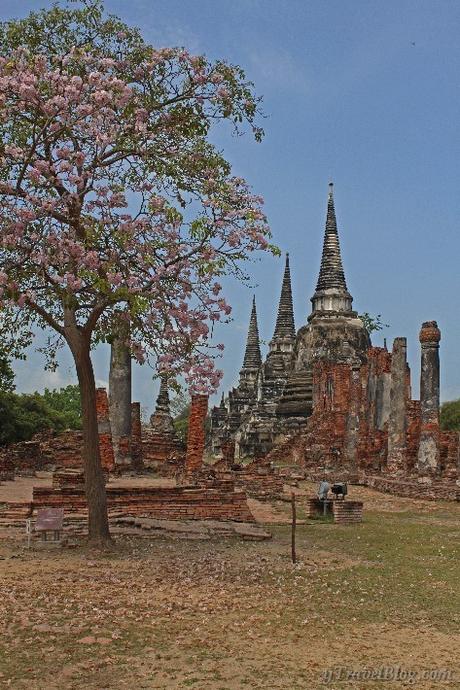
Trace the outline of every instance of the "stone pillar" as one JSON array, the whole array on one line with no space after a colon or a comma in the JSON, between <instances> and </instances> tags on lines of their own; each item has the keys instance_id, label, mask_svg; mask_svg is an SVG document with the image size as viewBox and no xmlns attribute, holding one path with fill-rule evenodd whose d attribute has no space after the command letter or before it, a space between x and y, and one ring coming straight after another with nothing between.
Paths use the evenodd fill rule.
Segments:
<instances>
[{"instance_id":1,"label":"stone pillar","mask_svg":"<svg viewBox=\"0 0 460 690\"><path fill-rule=\"evenodd\" d=\"M133 468L139 470L143 469L142 444L141 408L140 402L133 402L131 405L131 455Z\"/></svg>"},{"instance_id":2,"label":"stone pillar","mask_svg":"<svg viewBox=\"0 0 460 690\"><path fill-rule=\"evenodd\" d=\"M358 449L360 416L361 394L361 383L360 368L357 366L353 366L350 373L350 387L349 406L346 424L344 444L344 460L351 473L356 473L358 470Z\"/></svg>"},{"instance_id":3,"label":"stone pillar","mask_svg":"<svg viewBox=\"0 0 460 690\"><path fill-rule=\"evenodd\" d=\"M385 350L382 357L382 367L377 379L376 392L376 400L375 421L376 427L379 431L383 431L389 419L390 409L391 374L391 355Z\"/></svg>"},{"instance_id":4,"label":"stone pillar","mask_svg":"<svg viewBox=\"0 0 460 690\"><path fill-rule=\"evenodd\" d=\"M98 427L99 442L101 462L102 468L107 471L113 470L114 466L114 453L112 441L111 428L109 414L109 406L107 392L105 388L96 388L96 404Z\"/></svg>"},{"instance_id":5,"label":"stone pillar","mask_svg":"<svg viewBox=\"0 0 460 690\"><path fill-rule=\"evenodd\" d=\"M205 444L205 422L208 406L208 395L192 395L189 419L186 458L186 463L185 465L186 473L190 473L200 469L203 463L203 456Z\"/></svg>"},{"instance_id":6,"label":"stone pillar","mask_svg":"<svg viewBox=\"0 0 460 690\"><path fill-rule=\"evenodd\" d=\"M388 444L387 471L392 474L404 473L406 466L406 441L407 419L407 388L406 383L407 361L407 339L401 337L394 340L391 361L390 407L388 427Z\"/></svg>"},{"instance_id":7,"label":"stone pillar","mask_svg":"<svg viewBox=\"0 0 460 690\"><path fill-rule=\"evenodd\" d=\"M115 463L118 468L129 467L131 463L131 450L130 445L131 429L131 353L126 343L129 336L129 323L122 322L118 335L112 340L109 381L110 405L110 417L114 450Z\"/></svg>"},{"instance_id":8,"label":"stone pillar","mask_svg":"<svg viewBox=\"0 0 460 690\"><path fill-rule=\"evenodd\" d=\"M440 460L439 437L440 432L439 421L440 379L439 344L441 334L436 321L423 322L419 337L421 348L421 367L420 390L421 422L421 430L417 461L417 469L420 476L425 477L430 477L438 475L440 470Z\"/></svg>"},{"instance_id":9,"label":"stone pillar","mask_svg":"<svg viewBox=\"0 0 460 690\"><path fill-rule=\"evenodd\" d=\"M457 463L456 467L457 471L457 486L459 486L460 488L460 431L457 435Z\"/></svg>"},{"instance_id":10,"label":"stone pillar","mask_svg":"<svg viewBox=\"0 0 460 690\"><path fill-rule=\"evenodd\" d=\"M227 438L222 441L221 447L222 455L222 461L229 469L235 462L235 442L232 438Z\"/></svg>"}]
</instances>

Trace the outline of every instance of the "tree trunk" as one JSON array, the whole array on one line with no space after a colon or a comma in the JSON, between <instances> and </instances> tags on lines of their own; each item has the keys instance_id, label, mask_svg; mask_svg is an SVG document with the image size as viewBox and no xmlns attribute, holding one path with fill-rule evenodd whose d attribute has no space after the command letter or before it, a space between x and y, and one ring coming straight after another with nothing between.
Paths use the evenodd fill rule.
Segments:
<instances>
[{"instance_id":1,"label":"tree trunk","mask_svg":"<svg viewBox=\"0 0 460 690\"><path fill-rule=\"evenodd\" d=\"M106 545L110 541L105 484L100 457L97 415L96 408L96 391L94 375L90 354L90 344L80 334L76 343L74 337L68 339L75 361L81 396L83 441L83 455L85 471L85 488L88 510L88 535L90 543L101 547Z\"/></svg>"}]
</instances>

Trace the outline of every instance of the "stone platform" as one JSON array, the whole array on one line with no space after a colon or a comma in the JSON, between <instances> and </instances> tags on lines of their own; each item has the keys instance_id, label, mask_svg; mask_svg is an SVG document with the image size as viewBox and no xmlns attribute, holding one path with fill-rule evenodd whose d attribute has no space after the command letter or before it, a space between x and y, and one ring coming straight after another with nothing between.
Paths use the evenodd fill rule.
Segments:
<instances>
[{"instance_id":1,"label":"stone platform","mask_svg":"<svg viewBox=\"0 0 460 690\"><path fill-rule=\"evenodd\" d=\"M174 520L186 519L191 520L230 520L242 522L256 522L247 504L246 494L236 490L232 481L214 481L208 485L190 485L170 487L140 487L106 486L109 516L114 513ZM50 487L34 487L31 505L31 510L48 507L65 507L66 514L84 512L86 508L86 500L83 487L65 487L58 489Z\"/></svg>"},{"instance_id":2,"label":"stone platform","mask_svg":"<svg viewBox=\"0 0 460 690\"><path fill-rule=\"evenodd\" d=\"M255 518L248 504L246 495L243 491L236 489L233 481L215 479L209 482L203 481L198 484L176 485L173 480L156 479L149 477L134 477L111 480L106 488L107 492L109 519L114 519L128 516L172 520L207 520L228 521L255 524ZM54 507L63 507L68 518L72 516L86 517L86 503L83 484L70 486L64 485L58 486L50 474L43 473L41 477L20 479L0 485L0 523L23 523L26 518L34 515L39 508Z\"/></svg>"}]
</instances>

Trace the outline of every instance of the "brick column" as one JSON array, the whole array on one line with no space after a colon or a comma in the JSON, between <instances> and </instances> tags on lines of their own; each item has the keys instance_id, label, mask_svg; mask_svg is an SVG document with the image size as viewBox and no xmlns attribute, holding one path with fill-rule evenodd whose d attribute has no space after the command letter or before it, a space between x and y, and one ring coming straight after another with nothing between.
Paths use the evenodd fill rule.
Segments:
<instances>
[{"instance_id":1,"label":"brick column","mask_svg":"<svg viewBox=\"0 0 460 690\"><path fill-rule=\"evenodd\" d=\"M208 395L192 395L189 420L187 444L186 461L185 468L187 473L193 472L201 468L203 461L203 456L205 444L205 422L208 406Z\"/></svg>"},{"instance_id":2,"label":"brick column","mask_svg":"<svg viewBox=\"0 0 460 690\"><path fill-rule=\"evenodd\" d=\"M106 388L96 388L96 404L101 463L103 469L110 472L114 467L114 455L109 414L109 406L107 392Z\"/></svg>"},{"instance_id":3,"label":"brick column","mask_svg":"<svg viewBox=\"0 0 460 690\"><path fill-rule=\"evenodd\" d=\"M457 435L457 462L456 466L457 474L457 485L460 486L460 431Z\"/></svg>"},{"instance_id":4,"label":"brick column","mask_svg":"<svg viewBox=\"0 0 460 690\"><path fill-rule=\"evenodd\" d=\"M352 366L350 373L350 394L344 442L344 459L351 473L358 471L358 447L360 420L361 392L361 383L360 368L357 366Z\"/></svg>"},{"instance_id":5,"label":"brick column","mask_svg":"<svg viewBox=\"0 0 460 690\"><path fill-rule=\"evenodd\" d=\"M390 409L388 428L388 444L387 471L392 474L396 474L405 472L406 462L407 398L407 384L406 380L407 370L407 339L401 337L394 340L391 361Z\"/></svg>"},{"instance_id":6,"label":"brick column","mask_svg":"<svg viewBox=\"0 0 460 690\"><path fill-rule=\"evenodd\" d=\"M132 366L130 350L126 343L129 338L129 322L123 322L118 325L119 334L113 337L111 348L110 370L109 377L109 397L111 429L113 441L115 464L121 467L131 467L131 449L130 445L131 429L131 372Z\"/></svg>"},{"instance_id":7,"label":"brick column","mask_svg":"<svg viewBox=\"0 0 460 690\"><path fill-rule=\"evenodd\" d=\"M223 441L221 445L222 457L222 462L226 464L227 468L230 468L235 462L235 441L229 438L228 438Z\"/></svg>"},{"instance_id":8,"label":"brick column","mask_svg":"<svg viewBox=\"0 0 460 690\"><path fill-rule=\"evenodd\" d=\"M131 405L131 450L133 467L136 469L143 469L142 444L141 408L140 402L133 402Z\"/></svg>"},{"instance_id":9,"label":"brick column","mask_svg":"<svg viewBox=\"0 0 460 690\"><path fill-rule=\"evenodd\" d=\"M421 345L421 367L420 390L421 420L421 430L417 461L417 468L419 475L426 477L438 475L440 470L440 461L439 438L440 429L439 424L440 378L439 345L441 334L436 321L423 322L419 337Z\"/></svg>"}]
</instances>

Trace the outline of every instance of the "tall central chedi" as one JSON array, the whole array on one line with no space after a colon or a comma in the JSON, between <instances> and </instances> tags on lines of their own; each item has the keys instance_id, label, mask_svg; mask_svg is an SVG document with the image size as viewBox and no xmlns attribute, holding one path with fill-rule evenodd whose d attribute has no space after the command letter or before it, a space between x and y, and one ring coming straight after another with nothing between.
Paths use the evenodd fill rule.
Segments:
<instances>
[{"instance_id":1,"label":"tall central chedi","mask_svg":"<svg viewBox=\"0 0 460 690\"><path fill-rule=\"evenodd\" d=\"M311 318L317 312L325 312L348 313L352 311L352 298L348 291L343 268L337 225L333 194L333 184L329 183L329 190L326 223L320 271L314 296L311 299L313 306L313 312Z\"/></svg>"},{"instance_id":2,"label":"tall central chedi","mask_svg":"<svg viewBox=\"0 0 460 690\"><path fill-rule=\"evenodd\" d=\"M312 372L315 362L324 361L359 365L365 361L370 342L368 333L362 321L352 307L353 300L346 283L341 254L334 202L332 182L329 189L326 221L320 270L315 292L311 299L312 310L307 320L307 324L298 330L293 357L292 368L277 409L278 414L284 417L300 418L310 416L312 409Z\"/></svg>"},{"instance_id":3,"label":"tall central chedi","mask_svg":"<svg viewBox=\"0 0 460 690\"><path fill-rule=\"evenodd\" d=\"M312 300L312 309L306 323L296 334L294 320L289 255L287 256L274 332L265 361L261 359L255 304L252 310L246 350L238 387L229 392L228 407L214 408L212 429L213 449L217 447L213 440L219 435L229 434L236 442L237 453L241 457L265 454L281 437L295 433L304 426L313 409L314 395L314 367L320 362L358 367L365 362L370 340L365 326L352 307L353 300L346 283L341 254L334 203L333 187L330 183L329 188L325 231L319 275Z\"/></svg>"},{"instance_id":4,"label":"tall central chedi","mask_svg":"<svg viewBox=\"0 0 460 690\"><path fill-rule=\"evenodd\" d=\"M300 330L297 337L297 364L308 364L320 360L349 363L365 361L370 342L368 333L362 321L352 307L353 298L348 290L343 269L333 196L333 186L330 182L329 189L327 215L320 271L315 293L311 299L312 311L308 319L308 325Z\"/></svg>"}]
</instances>

